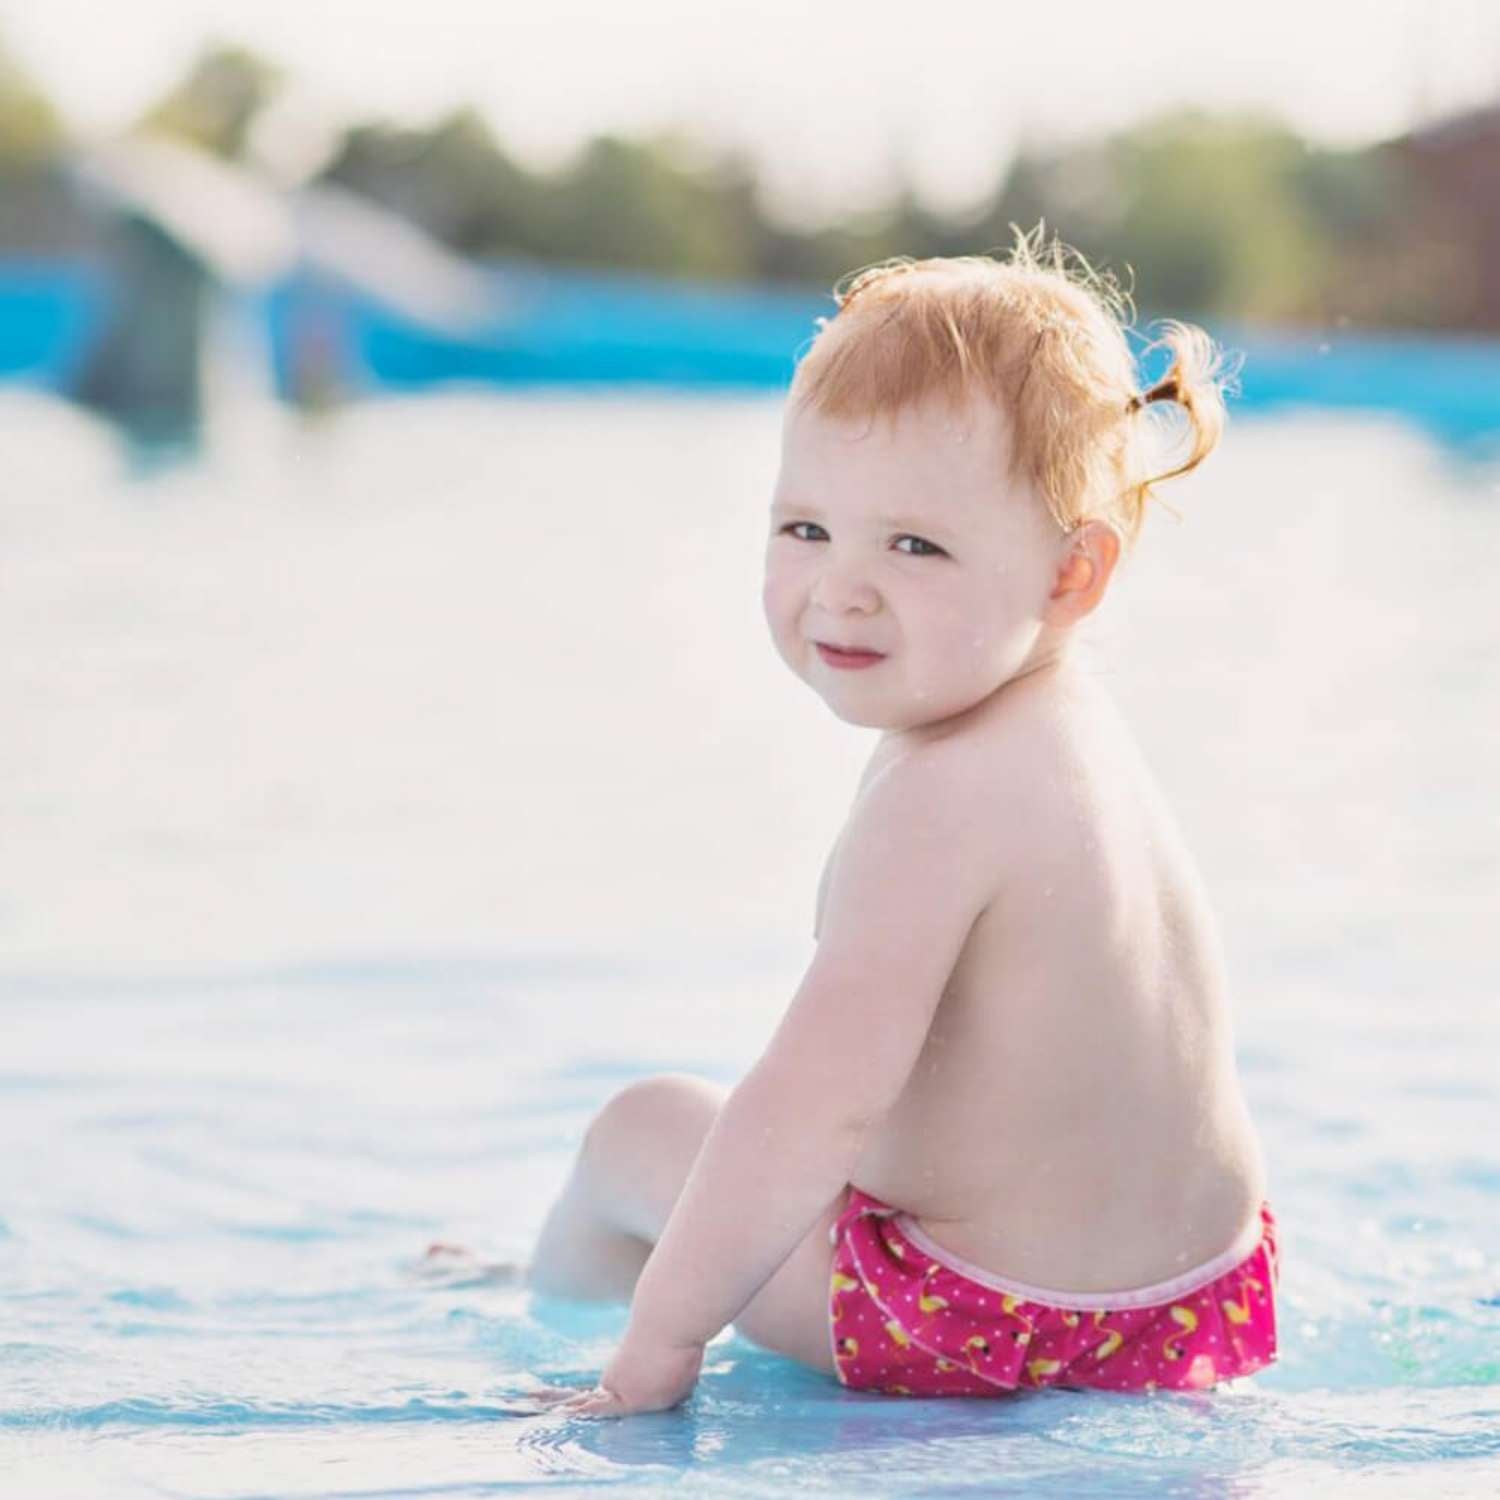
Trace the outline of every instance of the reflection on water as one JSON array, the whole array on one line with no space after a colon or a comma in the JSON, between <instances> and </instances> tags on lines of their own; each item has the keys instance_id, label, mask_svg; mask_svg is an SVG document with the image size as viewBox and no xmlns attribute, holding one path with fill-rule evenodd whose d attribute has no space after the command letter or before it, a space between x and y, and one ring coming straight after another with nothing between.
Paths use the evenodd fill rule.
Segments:
<instances>
[{"instance_id":1,"label":"reflection on water","mask_svg":"<svg viewBox=\"0 0 1500 1500\"><path fill-rule=\"evenodd\" d=\"M0 499L1 742L0 1127L27 1146L0 1165L0 1460L27 1495L453 1493L596 1482L647 1495L694 1472L695 1494L767 1494L792 1484L893 1494L998 1493L996 1476L1058 1494L1289 1494L1332 1474L1460 1492L1500 1454L1493 1418L1500 1308L1500 1160L1493 1143L1496 961L1484 937L1500 902L1500 827L1484 772L1500 751L1500 624L1487 581L1500 527L1500 471L1454 466L1410 431L1346 419L1242 420L1204 472L1178 486L1096 624L1087 660L1117 691L1201 861L1229 948L1239 1050L1285 1236L1283 1361L1241 1390L1148 1403L1056 1392L1017 1402L898 1402L854 1395L726 1335L686 1410L605 1428L525 1413L530 1384L592 1378L622 1326L622 1311L540 1303L513 1289L421 1284L410 1264L432 1237L524 1255L591 1109L627 1078L670 1067L733 1080L761 1046L808 956L815 878L873 734L837 723L775 659L758 612L761 530L777 453L774 401L466 396L362 407L312 431L247 407L204 464L125 479L113 441L72 412L7 393L0 406L9 480Z\"/></svg>"}]
</instances>

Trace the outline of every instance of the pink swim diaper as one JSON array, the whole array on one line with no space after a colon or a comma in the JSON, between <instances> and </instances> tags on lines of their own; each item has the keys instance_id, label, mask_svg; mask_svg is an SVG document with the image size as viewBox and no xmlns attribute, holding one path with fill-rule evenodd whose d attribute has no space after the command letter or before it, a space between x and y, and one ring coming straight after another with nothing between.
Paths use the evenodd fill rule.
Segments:
<instances>
[{"instance_id":1,"label":"pink swim diaper","mask_svg":"<svg viewBox=\"0 0 1500 1500\"><path fill-rule=\"evenodd\" d=\"M942 1249L907 1215L852 1186L849 1201L829 1235L835 1247L830 1298L830 1333L838 1378L846 1387L902 1395L997 1395L1050 1386L1144 1392L1160 1389L1200 1389L1263 1369L1276 1359L1275 1293L1278 1275L1276 1222L1267 1203L1235 1244L1214 1259L1168 1281L1130 1291L1102 1293L1057 1292L1001 1278Z\"/></svg>"}]
</instances>

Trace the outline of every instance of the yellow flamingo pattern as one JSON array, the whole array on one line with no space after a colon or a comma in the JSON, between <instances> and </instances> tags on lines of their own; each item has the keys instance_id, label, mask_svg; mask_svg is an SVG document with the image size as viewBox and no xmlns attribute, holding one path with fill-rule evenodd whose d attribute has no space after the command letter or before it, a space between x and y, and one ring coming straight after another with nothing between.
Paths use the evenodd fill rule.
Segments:
<instances>
[{"instance_id":1,"label":"yellow flamingo pattern","mask_svg":"<svg viewBox=\"0 0 1500 1500\"><path fill-rule=\"evenodd\" d=\"M919 1290L918 1305L921 1312L928 1315L941 1311L949 1305L947 1299L928 1290L931 1279L942 1267L935 1261L925 1274Z\"/></svg>"},{"instance_id":2,"label":"yellow flamingo pattern","mask_svg":"<svg viewBox=\"0 0 1500 1500\"><path fill-rule=\"evenodd\" d=\"M1104 1330L1106 1338L1093 1350L1095 1360L1107 1359L1117 1352L1124 1340L1124 1335L1119 1329L1106 1326L1103 1320L1108 1314L1103 1310L1094 1312L1094 1324L1096 1329Z\"/></svg>"},{"instance_id":3,"label":"yellow flamingo pattern","mask_svg":"<svg viewBox=\"0 0 1500 1500\"><path fill-rule=\"evenodd\" d=\"M1264 1285L1256 1278L1247 1274L1241 1281L1236 1299L1222 1299L1221 1306L1225 1317L1232 1323L1239 1325L1248 1324L1252 1315L1249 1303L1250 1290L1252 1286L1258 1294L1264 1295Z\"/></svg>"},{"instance_id":4,"label":"yellow flamingo pattern","mask_svg":"<svg viewBox=\"0 0 1500 1500\"><path fill-rule=\"evenodd\" d=\"M1198 1328L1198 1318L1190 1308L1173 1304L1169 1310L1169 1316L1181 1326L1182 1332L1169 1334L1161 1343L1162 1356L1169 1360L1176 1361L1183 1356L1183 1340Z\"/></svg>"}]
</instances>

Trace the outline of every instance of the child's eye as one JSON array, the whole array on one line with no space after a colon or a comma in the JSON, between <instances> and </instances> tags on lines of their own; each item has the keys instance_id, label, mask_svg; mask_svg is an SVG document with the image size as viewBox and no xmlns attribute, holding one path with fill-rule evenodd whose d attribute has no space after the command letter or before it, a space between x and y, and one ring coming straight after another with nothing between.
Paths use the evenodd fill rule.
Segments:
<instances>
[{"instance_id":1,"label":"child's eye","mask_svg":"<svg viewBox=\"0 0 1500 1500\"><path fill-rule=\"evenodd\" d=\"M798 527L809 527L814 530L820 531L823 529L815 524L817 523L801 522L795 522L784 525L781 529L781 534L790 533L795 534ZM804 540L807 538L798 537L797 540Z\"/></svg>"},{"instance_id":2,"label":"child's eye","mask_svg":"<svg viewBox=\"0 0 1500 1500\"><path fill-rule=\"evenodd\" d=\"M920 537L910 534L904 534L896 539L896 548L911 556L946 556L942 549ZM805 527L827 536L820 525L809 522L794 522L783 525L780 529L780 534L792 533L799 540L815 540L818 538L806 538L796 535L799 528ZM902 546L905 541L914 544L910 550Z\"/></svg>"},{"instance_id":3,"label":"child's eye","mask_svg":"<svg viewBox=\"0 0 1500 1500\"><path fill-rule=\"evenodd\" d=\"M942 549L922 538L908 534L897 539L897 547L904 541L909 541L915 544L915 548L907 555L922 556L944 555Z\"/></svg>"}]
</instances>

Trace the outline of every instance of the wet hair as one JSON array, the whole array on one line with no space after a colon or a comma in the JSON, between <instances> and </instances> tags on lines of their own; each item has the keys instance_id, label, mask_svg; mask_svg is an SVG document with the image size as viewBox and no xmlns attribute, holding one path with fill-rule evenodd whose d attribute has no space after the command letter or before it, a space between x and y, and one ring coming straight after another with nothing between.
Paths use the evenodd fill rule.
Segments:
<instances>
[{"instance_id":1,"label":"wet hair","mask_svg":"<svg viewBox=\"0 0 1500 1500\"><path fill-rule=\"evenodd\" d=\"M1064 533L1093 517L1111 520L1133 548L1156 484L1195 469L1220 440L1225 419L1223 390L1234 388L1222 352L1200 327L1168 319L1142 354L1163 346L1171 355L1166 375L1142 391L1126 335L1135 318L1129 294L1058 239L1046 244L1044 222L1028 235L1012 224L1016 244L1002 260L986 255L888 260L843 277L834 292L839 311L825 319L797 365L790 401L831 418L890 417L933 396L959 408L970 398L997 400L1012 419L1012 474L1035 488ZM1156 418L1170 403L1185 420L1189 443L1181 462L1156 473L1173 424Z\"/></svg>"}]
</instances>

